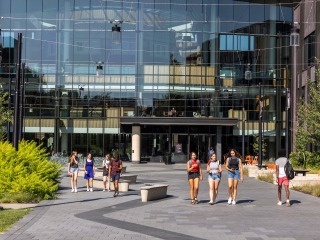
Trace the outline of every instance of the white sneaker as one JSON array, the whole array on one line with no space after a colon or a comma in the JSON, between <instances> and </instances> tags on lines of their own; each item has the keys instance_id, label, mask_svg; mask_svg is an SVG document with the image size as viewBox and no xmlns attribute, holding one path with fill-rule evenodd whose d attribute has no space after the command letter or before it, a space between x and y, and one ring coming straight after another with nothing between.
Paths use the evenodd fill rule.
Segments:
<instances>
[{"instance_id":1,"label":"white sneaker","mask_svg":"<svg viewBox=\"0 0 320 240\"><path fill-rule=\"evenodd\" d=\"M229 198L228 201L229 206L232 202L232 198Z\"/></svg>"},{"instance_id":2,"label":"white sneaker","mask_svg":"<svg viewBox=\"0 0 320 240\"><path fill-rule=\"evenodd\" d=\"M214 201L210 201L209 204L212 205L214 204Z\"/></svg>"},{"instance_id":3,"label":"white sneaker","mask_svg":"<svg viewBox=\"0 0 320 240\"><path fill-rule=\"evenodd\" d=\"M232 205L236 205L236 201L234 199L232 202Z\"/></svg>"},{"instance_id":4,"label":"white sneaker","mask_svg":"<svg viewBox=\"0 0 320 240\"><path fill-rule=\"evenodd\" d=\"M73 189L71 190L72 194L75 190Z\"/></svg>"},{"instance_id":5,"label":"white sneaker","mask_svg":"<svg viewBox=\"0 0 320 240\"><path fill-rule=\"evenodd\" d=\"M104 192L107 190L104 188L103 191Z\"/></svg>"},{"instance_id":6,"label":"white sneaker","mask_svg":"<svg viewBox=\"0 0 320 240\"><path fill-rule=\"evenodd\" d=\"M110 189L108 189L108 192L110 192Z\"/></svg>"},{"instance_id":7,"label":"white sneaker","mask_svg":"<svg viewBox=\"0 0 320 240\"><path fill-rule=\"evenodd\" d=\"M282 202L281 201L278 201L277 205L280 205L278 206L282 205Z\"/></svg>"},{"instance_id":8,"label":"white sneaker","mask_svg":"<svg viewBox=\"0 0 320 240\"><path fill-rule=\"evenodd\" d=\"M87 192L89 192L89 188L87 188Z\"/></svg>"},{"instance_id":9,"label":"white sneaker","mask_svg":"<svg viewBox=\"0 0 320 240\"><path fill-rule=\"evenodd\" d=\"M93 192L93 190L94 189L90 188L90 192Z\"/></svg>"},{"instance_id":10,"label":"white sneaker","mask_svg":"<svg viewBox=\"0 0 320 240\"><path fill-rule=\"evenodd\" d=\"M74 192L77 193L77 188L76 189L75 187Z\"/></svg>"}]
</instances>

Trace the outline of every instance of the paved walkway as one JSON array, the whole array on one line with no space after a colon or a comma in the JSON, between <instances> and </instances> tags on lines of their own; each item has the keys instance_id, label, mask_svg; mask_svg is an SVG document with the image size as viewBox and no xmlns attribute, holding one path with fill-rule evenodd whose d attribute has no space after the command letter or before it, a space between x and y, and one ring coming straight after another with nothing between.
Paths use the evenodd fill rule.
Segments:
<instances>
[{"instance_id":1,"label":"paved walkway","mask_svg":"<svg viewBox=\"0 0 320 240\"><path fill-rule=\"evenodd\" d=\"M79 193L70 193L69 178L64 176L59 192L60 196L58 200L44 201L34 207L32 212L17 223L7 232L0 235L0 239L49 240L57 239L61 240L86 239L135 239L139 240L148 239L199 239L222 240L226 239L239 240L288 240L299 239L314 240L319 239L320 233L318 225L320 221L320 199L291 190L292 207L277 206L277 186L249 178L239 185L238 202L235 206L227 206L227 185L226 172L223 173L217 204L212 206L208 205L208 192L207 173L200 185L199 204L194 206L190 204L188 183L184 164L165 165L161 163L133 164L125 162L128 174L138 174L138 183L130 186L130 192L122 193L114 199L113 192L103 192L99 190L92 192L85 192L83 177L79 181L81 187ZM169 183L168 195L166 199L145 203L141 202L139 188L146 183Z\"/></svg>"}]
</instances>

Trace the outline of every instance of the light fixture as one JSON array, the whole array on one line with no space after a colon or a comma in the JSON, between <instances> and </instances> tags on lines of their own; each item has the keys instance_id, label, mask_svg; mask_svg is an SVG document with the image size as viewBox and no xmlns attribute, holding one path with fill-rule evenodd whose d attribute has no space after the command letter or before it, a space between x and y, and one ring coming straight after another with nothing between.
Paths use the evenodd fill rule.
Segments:
<instances>
[{"instance_id":1,"label":"light fixture","mask_svg":"<svg viewBox=\"0 0 320 240\"><path fill-rule=\"evenodd\" d=\"M84 85L78 85L79 92L79 96L81 99L82 96L82 94L84 90L84 87L83 89Z\"/></svg>"},{"instance_id":2,"label":"light fixture","mask_svg":"<svg viewBox=\"0 0 320 240\"><path fill-rule=\"evenodd\" d=\"M297 28L298 23L296 22L295 22L291 30L290 37L290 46L296 47L299 46L300 39L299 35L300 37L298 26Z\"/></svg>"},{"instance_id":3,"label":"light fixture","mask_svg":"<svg viewBox=\"0 0 320 240\"><path fill-rule=\"evenodd\" d=\"M121 42L121 27L118 25L122 24L123 21L119 20L114 20L109 22L113 24L112 29L112 43L115 44L120 44Z\"/></svg>"},{"instance_id":4,"label":"light fixture","mask_svg":"<svg viewBox=\"0 0 320 240\"><path fill-rule=\"evenodd\" d=\"M97 64L96 69L96 77L100 77L101 76L103 72L103 68L102 64L103 64L105 63L100 61L95 64Z\"/></svg>"},{"instance_id":5,"label":"light fixture","mask_svg":"<svg viewBox=\"0 0 320 240\"><path fill-rule=\"evenodd\" d=\"M252 80L252 71L250 69L250 65L248 62L247 67L247 68L245 72L245 80Z\"/></svg>"}]
</instances>

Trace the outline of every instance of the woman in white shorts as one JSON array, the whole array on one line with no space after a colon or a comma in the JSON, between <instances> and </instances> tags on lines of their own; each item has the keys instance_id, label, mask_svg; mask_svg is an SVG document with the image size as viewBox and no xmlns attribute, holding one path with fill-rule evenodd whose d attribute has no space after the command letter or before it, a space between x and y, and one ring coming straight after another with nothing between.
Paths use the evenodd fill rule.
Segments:
<instances>
[{"instance_id":1,"label":"woman in white shorts","mask_svg":"<svg viewBox=\"0 0 320 240\"><path fill-rule=\"evenodd\" d=\"M79 169L79 160L77 156L77 152L75 151L73 151L69 157L68 170L68 175L72 176L71 177L71 188L72 188L71 192L77 192L77 180Z\"/></svg>"},{"instance_id":2,"label":"woman in white shorts","mask_svg":"<svg viewBox=\"0 0 320 240\"><path fill-rule=\"evenodd\" d=\"M107 191L106 190L110 191L110 186L109 169L109 165L111 160L111 156L110 154L106 154L105 159L105 161L104 159L102 164L103 172L103 183L104 187L103 191Z\"/></svg>"},{"instance_id":3,"label":"woman in white shorts","mask_svg":"<svg viewBox=\"0 0 320 240\"><path fill-rule=\"evenodd\" d=\"M215 153L211 153L210 156L207 166L207 172L210 174L208 175L209 191L210 200L209 204L212 205L216 202L216 198L218 193L219 184L221 179L221 174L222 170L220 162L216 159L216 155Z\"/></svg>"}]
</instances>

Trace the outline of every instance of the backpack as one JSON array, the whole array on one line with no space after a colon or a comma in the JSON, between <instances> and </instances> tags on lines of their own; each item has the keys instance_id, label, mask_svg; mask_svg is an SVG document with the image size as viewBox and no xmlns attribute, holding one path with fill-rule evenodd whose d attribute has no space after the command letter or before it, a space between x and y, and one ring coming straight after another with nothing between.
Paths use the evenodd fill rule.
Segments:
<instances>
[{"instance_id":1,"label":"backpack","mask_svg":"<svg viewBox=\"0 0 320 240\"><path fill-rule=\"evenodd\" d=\"M286 165L285 163L284 170L286 175L289 180L295 179L294 178L295 176L293 167L289 160L287 160Z\"/></svg>"},{"instance_id":2,"label":"backpack","mask_svg":"<svg viewBox=\"0 0 320 240\"><path fill-rule=\"evenodd\" d=\"M189 167L192 167L192 160L187 161L189 162ZM200 164L200 160L197 160L197 163Z\"/></svg>"}]
</instances>

